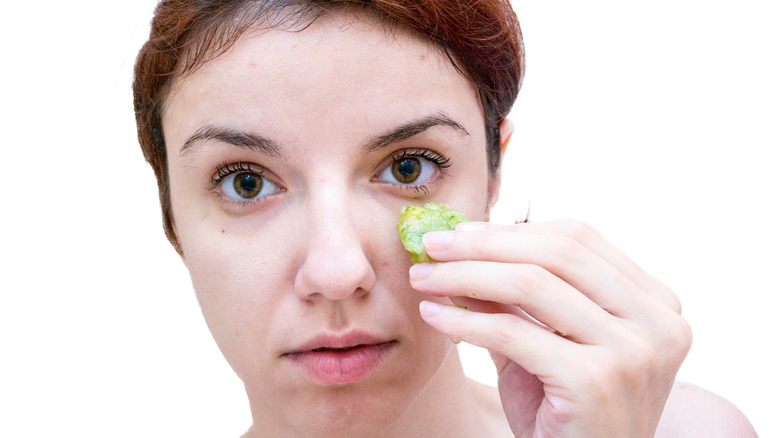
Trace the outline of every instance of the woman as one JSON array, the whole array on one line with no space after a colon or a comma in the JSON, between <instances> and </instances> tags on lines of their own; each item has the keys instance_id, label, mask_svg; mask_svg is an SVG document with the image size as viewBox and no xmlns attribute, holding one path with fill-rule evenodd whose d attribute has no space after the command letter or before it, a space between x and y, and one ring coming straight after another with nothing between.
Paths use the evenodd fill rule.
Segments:
<instances>
[{"instance_id":1,"label":"woman","mask_svg":"<svg viewBox=\"0 0 780 438\"><path fill-rule=\"evenodd\" d=\"M750 435L751 427L734 407L694 387L674 387L675 375L692 341L675 295L580 222L499 225L486 223L500 188L500 158L514 130L506 118L522 80L523 56L519 27L508 2L491 0L469 2L343 1L324 2L190 1L162 1L157 9L150 38L138 57L134 87L139 140L158 179L166 233L188 268L207 323L223 354L245 385L254 421L246 436L398 437L549 436L714 436L701 422L717 430ZM473 219L453 231L428 233L424 240L427 252L440 263L411 265L394 229L402 205L445 201ZM463 340L489 349L499 371L498 390L471 382L463 374L453 341ZM692 399L709 416L681 414Z\"/></svg>"}]
</instances>

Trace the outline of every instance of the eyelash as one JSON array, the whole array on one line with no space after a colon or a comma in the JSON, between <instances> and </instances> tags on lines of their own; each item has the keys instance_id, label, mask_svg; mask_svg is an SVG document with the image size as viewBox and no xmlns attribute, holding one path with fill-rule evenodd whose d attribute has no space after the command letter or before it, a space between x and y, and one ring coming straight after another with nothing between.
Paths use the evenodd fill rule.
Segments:
<instances>
[{"instance_id":1,"label":"eyelash","mask_svg":"<svg viewBox=\"0 0 780 438\"><path fill-rule=\"evenodd\" d=\"M444 174L444 170L451 166L450 159L430 150L424 149L420 149L416 150L405 150L397 152L390 157L390 165L396 161L406 158L422 158L434 164L439 171ZM419 194L425 195L429 194L429 179L426 183L418 184L393 184L393 185L405 190L413 191L416 194L421 195Z\"/></svg>"},{"instance_id":2,"label":"eyelash","mask_svg":"<svg viewBox=\"0 0 780 438\"><path fill-rule=\"evenodd\" d=\"M450 159L442 156L430 150L421 149L419 150L412 150L400 151L391 156L391 161L395 161L404 158L414 157L423 158L433 163L441 170L445 169L451 166Z\"/></svg>"},{"instance_id":3,"label":"eyelash","mask_svg":"<svg viewBox=\"0 0 780 438\"><path fill-rule=\"evenodd\" d=\"M216 167L216 172L212 177L210 183L210 189L221 203L225 203L228 207L242 209L240 208L249 207L265 201L271 194L264 195L250 199L237 199L223 193L222 186L225 180L230 177L242 173L251 173L265 181L263 184L269 184L277 189L275 192L284 191L277 184L265 177L265 169L261 166L253 165L249 163L240 161L236 162L224 162Z\"/></svg>"},{"instance_id":4,"label":"eyelash","mask_svg":"<svg viewBox=\"0 0 780 438\"><path fill-rule=\"evenodd\" d=\"M262 170L256 170L252 168L251 164L238 161L240 162L231 163L225 162L216 167L216 174L211 179L211 189L217 189L224 179L233 174L241 172L254 172L260 177L264 176Z\"/></svg>"},{"instance_id":5,"label":"eyelash","mask_svg":"<svg viewBox=\"0 0 780 438\"><path fill-rule=\"evenodd\" d=\"M424 149L416 150L405 150L394 153L389 160L390 165L399 160L407 158L421 158L426 160L433 164L442 173L451 166L450 159L430 150ZM262 169L256 169L249 163L240 161L232 163L225 162L217 166L215 175L211 178L211 190L218 190L224 179L234 174L242 172L252 172L263 178L263 173ZM389 183L402 189L425 195L429 193L429 181L421 184L409 184ZM249 204L258 200L248 200L241 202ZM234 203L237 201L229 201Z\"/></svg>"}]
</instances>

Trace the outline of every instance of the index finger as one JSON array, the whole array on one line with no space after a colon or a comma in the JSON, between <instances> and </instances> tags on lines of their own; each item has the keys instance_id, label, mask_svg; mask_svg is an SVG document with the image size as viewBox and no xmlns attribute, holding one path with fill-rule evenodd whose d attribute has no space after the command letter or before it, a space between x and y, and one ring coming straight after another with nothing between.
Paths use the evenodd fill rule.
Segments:
<instances>
[{"instance_id":1,"label":"index finger","mask_svg":"<svg viewBox=\"0 0 780 438\"><path fill-rule=\"evenodd\" d=\"M578 256L584 256L605 269L609 265L637 288L666 307L680 314L680 303L675 294L661 282L650 275L591 227L581 222L566 220L562 221L508 225L482 222L467 222L459 224L451 235L438 234L447 232L434 232L426 234L423 241L429 254L437 260L446 261L474 257L500 261L537 262L547 266L558 272L566 271L570 273L568 280L575 281L588 275L588 268L583 266L581 272L577 272L573 260ZM456 240L471 240L470 249L461 255L445 245L438 245L444 241L453 242L459 233L467 233ZM532 243L528 247L526 244L544 239L549 238L550 244L539 245ZM546 248L556 247L553 254L543 254ZM480 233L469 238L468 233Z\"/></svg>"}]
</instances>

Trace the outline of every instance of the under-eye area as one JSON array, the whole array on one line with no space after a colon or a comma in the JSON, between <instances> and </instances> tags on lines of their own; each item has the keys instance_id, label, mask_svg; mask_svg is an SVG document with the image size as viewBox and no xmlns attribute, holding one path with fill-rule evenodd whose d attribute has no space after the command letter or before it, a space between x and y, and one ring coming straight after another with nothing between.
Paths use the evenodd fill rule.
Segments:
<instances>
[{"instance_id":1,"label":"under-eye area","mask_svg":"<svg viewBox=\"0 0 780 438\"><path fill-rule=\"evenodd\" d=\"M410 252L412 263L425 263L433 261L424 249L422 238L425 233L433 231L439 231L454 230L457 224L468 220L464 214L446 204L428 203L423 206L413 205L406 206L402 209L397 226L397 231L406 250Z\"/></svg>"}]
</instances>

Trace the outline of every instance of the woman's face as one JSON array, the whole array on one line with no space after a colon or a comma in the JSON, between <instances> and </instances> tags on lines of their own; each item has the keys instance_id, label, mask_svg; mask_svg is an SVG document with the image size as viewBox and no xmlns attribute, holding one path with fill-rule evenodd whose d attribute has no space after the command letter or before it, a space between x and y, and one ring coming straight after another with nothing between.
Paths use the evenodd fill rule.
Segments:
<instances>
[{"instance_id":1,"label":"woman's face","mask_svg":"<svg viewBox=\"0 0 780 438\"><path fill-rule=\"evenodd\" d=\"M391 32L367 18L329 15L301 32L272 31L244 35L229 52L176 81L166 102L163 123L168 153L173 217L186 264L206 320L223 354L245 384L254 409L292 421L312 421L313 408L319 420L348 422L353 414L380 412L391 422L414 402L460 372L452 344L420 319L417 306L423 296L411 289L408 278L409 254L403 249L395 230L402 205L441 201L463 210L471 220L484 220L491 200L482 111L474 88L452 66L446 56L422 40L402 30Z\"/></svg>"}]
</instances>

